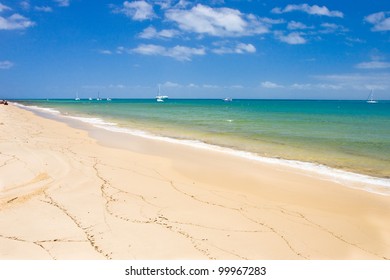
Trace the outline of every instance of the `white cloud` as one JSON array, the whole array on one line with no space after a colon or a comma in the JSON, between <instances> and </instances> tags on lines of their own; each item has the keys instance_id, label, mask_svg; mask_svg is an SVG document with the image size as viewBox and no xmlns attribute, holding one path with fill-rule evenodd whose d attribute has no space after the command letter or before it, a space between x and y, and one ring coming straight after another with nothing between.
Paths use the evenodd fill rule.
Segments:
<instances>
[{"instance_id":1,"label":"white cloud","mask_svg":"<svg viewBox=\"0 0 390 280\"><path fill-rule=\"evenodd\" d=\"M365 90L371 89L384 90L390 90L390 73L385 73L359 74L353 73L351 74L346 74L324 75L318 75L313 77L319 80L324 81L332 85L344 88L344 89Z\"/></svg>"},{"instance_id":2,"label":"white cloud","mask_svg":"<svg viewBox=\"0 0 390 280\"><path fill-rule=\"evenodd\" d=\"M305 44L307 41L304 37L300 36L302 35L302 33L296 32L289 33L288 35L284 35L283 33L279 32L275 32L276 37L282 42L284 42L288 44L295 45L301 44Z\"/></svg>"},{"instance_id":3,"label":"white cloud","mask_svg":"<svg viewBox=\"0 0 390 280\"><path fill-rule=\"evenodd\" d=\"M359 38L349 37L344 38L346 39L345 44L352 47L357 44L361 44L366 42L366 41Z\"/></svg>"},{"instance_id":4,"label":"white cloud","mask_svg":"<svg viewBox=\"0 0 390 280\"><path fill-rule=\"evenodd\" d=\"M10 61L0 61L0 69L9 69L13 67L14 65L15 64Z\"/></svg>"},{"instance_id":5,"label":"white cloud","mask_svg":"<svg viewBox=\"0 0 390 280\"><path fill-rule=\"evenodd\" d=\"M292 89L307 90L313 89L313 85L309 83L305 84L293 83L295 84L291 85L291 87Z\"/></svg>"},{"instance_id":6,"label":"white cloud","mask_svg":"<svg viewBox=\"0 0 390 280\"><path fill-rule=\"evenodd\" d=\"M3 17L0 16L0 30L12 30L25 29L35 25L36 24L27 18L21 15L16 13L7 18Z\"/></svg>"},{"instance_id":7,"label":"white cloud","mask_svg":"<svg viewBox=\"0 0 390 280\"><path fill-rule=\"evenodd\" d=\"M153 6L145 1L136 1L128 2L130 1L126 1L123 3L123 7L119 8L115 8L113 11L117 13L121 13L133 19L133 20L140 21L151 19L157 16L154 14Z\"/></svg>"},{"instance_id":8,"label":"white cloud","mask_svg":"<svg viewBox=\"0 0 390 280\"><path fill-rule=\"evenodd\" d=\"M116 53L119 54L124 54L122 53L127 52L127 49L125 47L121 46L119 46L118 48L117 46Z\"/></svg>"},{"instance_id":9,"label":"white cloud","mask_svg":"<svg viewBox=\"0 0 390 280\"><path fill-rule=\"evenodd\" d=\"M158 37L158 33L156 29L153 27L148 27L144 29L139 35L140 38L149 39L155 38Z\"/></svg>"},{"instance_id":10,"label":"white cloud","mask_svg":"<svg viewBox=\"0 0 390 280\"><path fill-rule=\"evenodd\" d=\"M33 8L37 11L44 12L52 12L53 10L51 7L47 6L36 6Z\"/></svg>"},{"instance_id":11,"label":"white cloud","mask_svg":"<svg viewBox=\"0 0 390 280\"><path fill-rule=\"evenodd\" d=\"M213 51L211 52L218 54L229 54L234 53L239 54L250 53L254 53L256 52L256 48L252 44L236 43L235 45L231 46L227 45L227 43L223 42L218 42L220 43L215 43L213 44L219 47L211 50Z\"/></svg>"},{"instance_id":12,"label":"white cloud","mask_svg":"<svg viewBox=\"0 0 390 280\"><path fill-rule=\"evenodd\" d=\"M343 86L335 84L317 84L316 87L320 89L324 89L339 90L343 89Z\"/></svg>"},{"instance_id":13,"label":"white cloud","mask_svg":"<svg viewBox=\"0 0 390 280\"><path fill-rule=\"evenodd\" d=\"M369 15L364 18L365 21L370 23L374 25L374 26L372 29L372 31L389 31L390 29L390 11L386 11L388 12L382 12L374 13Z\"/></svg>"},{"instance_id":14,"label":"white cloud","mask_svg":"<svg viewBox=\"0 0 390 280\"><path fill-rule=\"evenodd\" d=\"M307 90L330 90L339 90L343 89L343 86L339 84L320 83L311 84L311 83L302 84L300 83L295 83L289 86L290 89Z\"/></svg>"},{"instance_id":15,"label":"white cloud","mask_svg":"<svg viewBox=\"0 0 390 280\"><path fill-rule=\"evenodd\" d=\"M261 87L271 89L279 88L283 88L284 86L268 81L263 82L261 83Z\"/></svg>"},{"instance_id":16,"label":"white cloud","mask_svg":"<svg viewBox=\"0 0 390 280\"><path fill-rule=\"evenodd\" d=\"M184 31L220 37L229 36L242 36L267 33L269 31L267 25L259 19L253 15L246 15L235 9L225 8L214 8L200 4L198 4L189 10L179 9L168 9L165 15L167 19L178 24L179 28Z\"/></svg>"},{"instance_id":17,"label":"white cloud","mask_svg":"<svg viewBox=\"0 0 390 280\"><path fill-rule=\"evenodd\" d=\"M160 1L155 1L155 4L160 6L162 10L163 9L167 9L171 7L172 5L172 0L158 0Z\"/></svg>"},{"instance_id":18,"label":"white cloud","mask_svg":"<svg viewBox=\"0 0 390 280\"><path fill-rule=\"evenodd\" d=\"M176 30L172 29L164 29L160 31L157 31L154 27L150 26L142 31L139 35L139 37L144 39L163 38L167 38L165 39L173 38L178 35L180 34L180 32Z\"/></svg>"},{"instance_id":19,"label":"white cloud","mask_svg":"<svg viewBox=\"0 0 390 280\"><path fill-rule=\"evenodd\" d=\"M341 25L339 25L332 23L322 23L321 26L324 29L319 32L327 34L328 33L334 33L336 32L343 33L348 31L348 29Z\"/></svg>"},{"instance_id":20,"label":"white cloud","mask_svg":"<svg viewBox=\"0 0 390 280\"><path fill-rule=\"evenodd\" d=\"M342 85L335 83L336 84L326 83L294 83L290 85L281 85L273 82L267 81L261 83L261 87L269 89L276 89L280 88L294 90L339 90L343 88Z\"/></svg>"},{"instance_id":21,"label":"white cloud","mask_svg":"<svg viewBox=\"0 0 390 280\"><path fill-rule=\"evenodd\" d=\"M301 5L289 4L291 5L287 5L284 9L277 7L271 10L272 13L279 14L291 12L295 11L299 11L304 12L308 14L315 15L333 17L338 17L342 18L344 14L340 11L331 11L325 6L319 7L321 6L315 5L311 6L307 4L299 4Z\"/></svg>"},{"instance_id":22,"label":"white cloud","mask_svg":"<svg viewBox=\"0 0 390 280\"><path fill-rule=\"evenodd\" d=\"M198 55L205 55L206 53L204 48L192 48L178 45L174 47L170 48L165 48L167 47L151 44L142 44L135 48L130 50L131 52L146 55L158 55L170 57L180 61L190 61L193 56Z\"/></svg>"},{"instance_id":23,"label":"white cloud","mask_svg":"<svg viewBox=\"0 0 390 280\"><path fill-rule=\"evenodd\" d=\"M181 87L181 86L180 84L168 81L166 82L160 86L167 87L172 87L170 88L175 87Z\"/></svg>"},{"instance_id":24,"label":"white cloud","mask_svg":"<svg viewBox=\"0 0 390 280\"><path fill-rule=\"evenodd\" d=\"M263 17L259 19L259 21L268 25L272 25L285 23L285 20L283 19L275 19L264 17Z\"/></svg>"},{"instance_id":25,"label":"white cloud","mask_svg":"<svg viewBox=\"0 0 390 280\"><path fill-rule=\"evenodd\" d=\"M217 89L221 87L217 85L205 84L201 86L204 88L211 89Z\"/></svg>"},{"instance_id":26,"label":"white cloud","mask_svg":"<svg viewBox=\"0 0 390 280\"><path fill-rule=\"evenodd\" d=\"M110 55L112 54L112 51L108 50L99 50L97 51L101 54Z\"/></svg>"},{"instance_id":27,"label":"white cloud","mask_svg":"<svg viewBox=\"0 0 390 280\"><path fill-rule=\"evenodd\" d=\"M160 54L162 55L166 50L166 48L162 46L150 44L141 44L143 45L139 45L137 48L133 49L133 52L145 55L156 55Z\"/></svg>"},{"instance_id":28,"label":"white cloud","mask_svg":"<svg viewBox=\"0 0 390 280\"><path fill-rule=\"evenodd\" d=\"M121 84L113 85L115 84L111 84L107 87L109 88L118 89L123 89L127 86L125 86Z\"/></svg>"},{"instance_id":29,"label":"white cloud","mask_svg":"<svg viewBox=\"0 0 390 280\"><path fill-rule=\"evenodd\" d=\"M352 43L365 43L366 41L359 38L347 37L346 40Z\"/></svg>"},{"instance_id":30,"label":"white cloud","mask_svg":"<svg viewBox=\"0 0 390 280\"><path fill-rule=\"evenodd\" d=\"M192 5L191 1L183 0L178 0L180 1L174 0L157 0L153 3L161 7L161 9L168 9L173 7L178 8L185 8ZM176 2L178 3L173 3Z\"/></svg>"},{"instance_id":31,"label":"white cloud","mask_svg":"<svg viewBox=\"0 0 390 280\"><path fill-rule=\"evenodd\" d=\"M6 10L13 10L11 8L7 6L2 4L1 2L0 5L0 12L2 12Z\"/></svg>"},{"instance_id":32,"label":"white cloud","mask_svg":"<svg viewBox=\"0 0 390 280\"><path fill-rule=\"evenodd\" d=\"M363 69L381 69L390 68L390 64L389 62L377 61L372 61L368 62L363 62L356 65L356 68Z\"/></svg>"},{"instance_id":33,"label":"white cloud","mask_svg":"<svg viewBox=\"0 0 390 280\"><path fill-rule=\"evenodd\" d=\"M308 26L300 22L292 21L290 21L287 26L287 28L291 30L304 29L309 29L314 28L309 26Z\"/></svg>"},{"instance_id":34,"label":"white cloud","mask_svg":"<svg viewBox=\"0 0 390 280\"><path fill-rule=\"evenodd\" d=\"M24 1L20 2L20 7L21 5L22 9L27 10L29 10L31 6L29 2L30 1Z\"/></svg>"},{"instance_id":35,"label":"white cloud","mask_svg":"<svg viewBox=\"0 0 390 280\"><path fill-rule=\"evenodd\" d=\"M238 53L254 53L256 52L256 48L251 44L249 44L239 43L236 47L235 52Z\"/></svg>"},{"instance_id":36,"label":"white cloud","mask_svg":"<svg viewBox=\"0 0 390 280\"><path fill-rule=\"evenodd\" d=\"M68 7L70 4L70 0L54 0L54 2L55 2L59 5L57 6L64 7Z\"/></svg>"}]
</instances>

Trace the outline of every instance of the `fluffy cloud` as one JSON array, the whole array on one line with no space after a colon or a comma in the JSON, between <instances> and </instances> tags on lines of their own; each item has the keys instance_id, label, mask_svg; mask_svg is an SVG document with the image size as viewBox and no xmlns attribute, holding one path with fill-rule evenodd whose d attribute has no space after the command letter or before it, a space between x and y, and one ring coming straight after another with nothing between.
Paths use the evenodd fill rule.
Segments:
<instances>
[{"instance_id":1,"label":"fluffy cloud","mask_svg":"<svg viewBox=\"0 0 390 280\"><path fill-rule=\"evenodd\" d=\"M54 0L54 2L55 2L59 5L57 6L64 7L68 7L70 4L70 0Z\"/></svg>"},{"instance_id":2,"label":"fluffy cloud","mask_svg":"<svg viewBox=\"0 0 390 280\"><path fill-rule=\"evenodd\" d=\"M139 35L139 37L144 39L163 38L172 38L180 34L180 32L176 30L172 29L164 29L160 31L158 31L153 27L149 27L145 29Z\"/></svg>"},{"instance_id":3,"label":"fluffy cloud","mask_svg":"<svg viewBox=\"0 0 390 280\"><path fill-rule=\"evenodd\" d=\"M235 49L236 54L237 53L254 53L256 52L256 48L251 44L238 43Z\"/></svg>"},{"instance_id":4,"label":"fluffy cloud","mask_svg":"<svg viewBox=\"0 0 390 280\"><path fill-rule=\"evenodd\" d=\"M167 81L163 84L161 85L164 87L169 87L173 88L180 87L182 86L180 84L168 81Z\"/></svg>"},{"instance_id":5,"label":"fluffy cloud","mask_svg":"<svg viewBox=\"0 0 390 280\"><path fill-rule=\"evenodd\" d=\"M279 88L283 88L284 86L268 81L263 82L261 83L261 87L271 89Z\"/></svg>"},{"instance_id":6,"label":"fluffy cloud","mask_svg":"<svg viewBox=\"0 0 390 280\"><path fill-rule=\"evenodd\" d=\"M46 6L37 6L33 8L37 11L44 12L51 12L54 10L50 7Z\"/></svg>"},{"instance_id":7,"label":"fluffy cloud","mask_svg":"<svg viewBox=\"0 0 390 280\"><path fill-rule=\"evenodd\" d=\"M169 48L162 46L151 44L142 44L135 48L130 50L131 52L146 55L160 55L170 57L180 61L190 61L193 55L205 55L206 53L204 48L192 48L178 45L174 47Z\"/></svg>"},{"instance_id":8,"label":"fluffy cloud","mask_svg":"<svg viewBox=\"0 0 390 280\"><path fill-rule=\"evenodd\" d=\"M315 5L311 6L307 4L302 4L298 5L290 4L291 5L287 5L284 9L277 7L271 10L272 13L280 14L285 13L296 11L299 11L304 12L308 14L315 15L333 17L338 17L342 18L343 17L343 13L339 11L331 11L325 6L319 7L321 6Z\"/></svg>"},{"instance_id":9,"label":"fluffy cloud","mask_svg":"<svg viewBox=\"0 0 390 280\"><path fill-rule=\"evenodd\" d=\"M310 29L314 27L310 27L300 22L292 21L290 21L287 26L287 28L291 30L304 29Z\"/></svg>"},{"instance_id":10,"label":"fluffy cloud","mask_svg":"<svg viewBox=\"0 0 390 280\"><path fill-rule=\"evenodd\" d=\"M311 84L309 83L305 84L295 83L293 84L289 87L293 89L306 90L310 90L314 88L315 87Z\"/></svg>"},{"instance_id":11,"label":"fluffy cloud","mask_svg":"<svg viewBox=\"0 0 390 280\"><path fill-rule=\"evenodd\" d=\"M373 24L374 26L372 29L372 31L389 31L390 29L390 11L386 11L388 12L382 12L374 13L369 15L364 18L366 22Z\"/></svg>"},{"instance_id":12,"label":"fluffy cloud","mask_svg":"<svg viewBox=\"0 0 390 280\"><path fill-rule=\"evenodd\" d=\"M128 2L130 1L126 1L123 3L123 7L119 8L115 8L114 11L116 13L121 13L133 19L133 20L140 21L151 19L155 17L156 16L153 9L153 6L145 1L136 1Z\"/></svg>"},{"instance_id":13,"label":"fluffy cloud","mask_svg":"<svg viewBox=\"0 0 390 280\"><path fill-rule=\"evenodd\" d=\"M267 33L268 29L267 25L253 15L248 15L242 14L239 10L227 8L214 8L198 4L189 10L177 9L168 9L165 15L167 19L178 24L179 28L184 31L220 37L229 36L242 36Z\"/></svg>"},{"instance_id":14,"label":"fluffy cloud","mask_svg":"<svg viewBox=\"0 0 390 280\"><path fill-rule=\"evenodd\" d=\"M16 30L25 29L35 25L36 24L27 18L21 15L16 13L7 18L0 16L0 30Z\"/></svg>"},{"instance_id":15,"label":"fluffy cloud","mask_svg":"<svg viewBox=\"0 0 390 280\"><path fill-rule=\"evenodd\" d=\"M284 34L280 32L276 32L275 34L277 38L278 39L282 42L293 45L304 44L307 42L305 38L301 36L302 34L298 32L294 32L287 34L289 35L284 35Z\"/></svg>"},{"instance_id":16,"label":"fluffy cloud","mask_svg":"<svg viewBox=\"0 0 390 280\"><path fill-rule=\"evenodd\" d=\"M0 61L0 69L9 69L13 67L14 65L12 62L8 61Z\"/></svg>"},{"instance_id":17,"label":"fluffy cloud","mask_svg":"<svg viewBox=\"0 0 390 280\"><path fill-rule=\"evenodd\" d=\"M256 52L256 48L251 44L238 43L234 44L236 45L230 46L223 42L221 43L216 43L213 45L219 46L211 51L217 54L229 54L234 53L239 54L250 53L254 53Z\"/></svg>"},{"instance_id":18,"label":"fluffy cloud","mask_svg":"<svg viewBox=\"0 0 390 280\"><path fill-rule=\"evenodd\" d=\"M320 33L326 33L324 34L330 33L334 33L338 32L339 33L343 33L348 32L348 29L341 25L339 25L332 23L322 23L321 26L324 29L320 30Z\"/></svg>"}]
</instances>

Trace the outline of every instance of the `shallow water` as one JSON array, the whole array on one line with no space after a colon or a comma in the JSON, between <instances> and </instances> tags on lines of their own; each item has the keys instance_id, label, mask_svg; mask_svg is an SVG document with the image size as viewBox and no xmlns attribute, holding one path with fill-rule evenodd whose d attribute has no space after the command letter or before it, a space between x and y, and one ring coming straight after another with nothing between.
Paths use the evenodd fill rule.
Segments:
<instances>
[{"instance_id":1,"label":"shallow water","mask_svg":"<svg viewBox=\"0 0 390 280\"><path fill-rule=\"evenodd\" d=\"M24 100L19 103L53 109L65 114L77 117L86 117L89 122L120 128L149 132L154 135L198 141L236 150L250 152L265 157L288 159L324 165L335 168L376 177L390 178L390 101L384 101L374 104L369 104L364 101L328 101L284 100L234 100L230 103L219 100L168 100L163 103L158 103L154 100L115 99L111 101L65 100Z\"/></svg>"}]
</instances>

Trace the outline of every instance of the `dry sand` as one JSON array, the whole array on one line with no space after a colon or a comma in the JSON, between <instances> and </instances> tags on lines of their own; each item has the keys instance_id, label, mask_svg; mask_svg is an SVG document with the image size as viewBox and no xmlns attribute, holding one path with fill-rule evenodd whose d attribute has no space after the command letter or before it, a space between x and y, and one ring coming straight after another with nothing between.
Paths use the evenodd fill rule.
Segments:
<instances>
[{"instance_id":1,"label":"dry sand","mask_svg":"<svg viewBox=\"0 0 390 280\"><path fill-rule=\"evenodd\" d=\"M100 132L82 130L61 122L40 117L28 111L10 105L0 107L0 259L390 259L390 197L353 189L316 177L309 173L280 166L255 162L217 152L208 151L130 136L118 135L101 132L98 138L90 136Z\"/></svg>"}]
</instances>

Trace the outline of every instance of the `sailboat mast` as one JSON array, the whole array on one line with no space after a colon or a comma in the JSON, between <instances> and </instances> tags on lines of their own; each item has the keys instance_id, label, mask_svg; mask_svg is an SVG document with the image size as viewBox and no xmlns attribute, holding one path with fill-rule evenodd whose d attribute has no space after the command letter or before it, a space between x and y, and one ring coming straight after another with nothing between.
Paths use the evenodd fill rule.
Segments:
<instances>
[{"instance_id":1,"label":"sailboat mast","mask_svg":"<svg viewBox=\"0 0 390 280\"><path fill-rule=\"evenodd\" d=\"M368 98L366 102L369 103L377 103L376 99L375 101L373 95L373 90L371 90Z\"/></svg>"}]
</instances>

